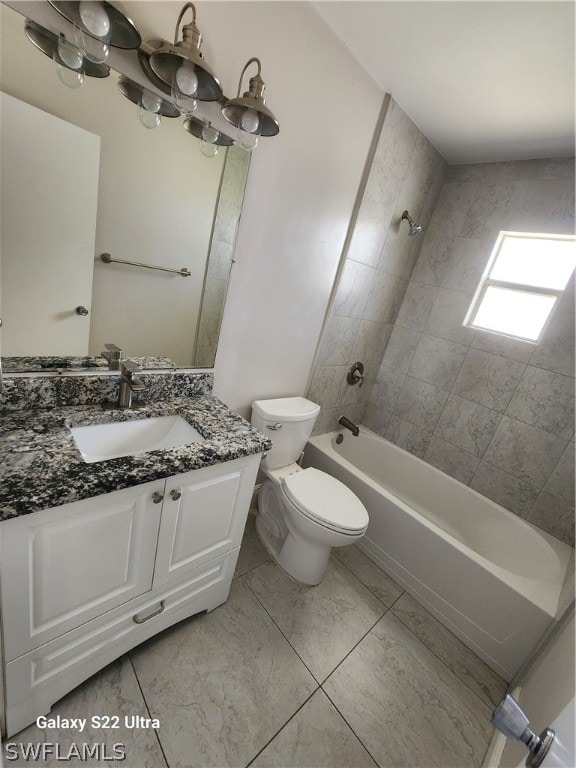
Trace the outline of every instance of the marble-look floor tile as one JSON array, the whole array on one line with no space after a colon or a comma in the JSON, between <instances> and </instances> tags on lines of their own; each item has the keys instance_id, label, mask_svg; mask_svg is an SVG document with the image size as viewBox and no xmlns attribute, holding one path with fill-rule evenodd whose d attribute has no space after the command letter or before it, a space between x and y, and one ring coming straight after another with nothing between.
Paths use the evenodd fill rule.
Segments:
<instances>
[{"instance_id":1,"label":"marble-look floor tile","mask_svg":"<svg viewBox=\"0 0 576 768\"><path fill-rule=\"evenodd\" d=\"M177 625L132 652L134 667L151 714L161 720L160 737L170 768L241 766L246 766L306 700L316 687L315 681L244 582L240 579L233 583L228 602L207 615L200 615Z\"/></svg>"},{"instance_id":2,"label":"marble-look floor tile","mask_svg":"<svg viewBox=\"0 0 576 768\"><path fill-rule=\"evenodd\" d=\"M305 586L292 579L273 563L267 563L247 574L244 578L304 662L319 682L324 680L386 611L385 606L340 562L331 557L323 582L314 587Z\"/></svg>"},{"instance_id":3,"label":"marble-look floor tile","mask_svg":"<svg viewBox=\"0 0 576 768\"><path fill-rule=\"evenodd\" d=\"M333 555L343 563L352 573L359 578L362 582L386 607L390 607L402 594L404 590L362 552L354 545L334 548Z\"/></svg>"},{"instance_id":4,"label":"marble-look floor tile","mask_svg":"<svg viewBox=\"0 0 576 768\"><path fill-rule=\"evenodd\" d=\"M251 768L326 768L377 768L376 764L322 690L318 690L251 764Z\"/></svg>"},{"instance_id":5,"label":"marble-look floor tile","mask_svg":"<svg viewBox=\"0 0 576 768\"><path fill-rule=\"evenodd\" d=\"M426 610L405 592L392 608L393 614L406 626L472 690L489 706L494 707L502 700L508 684Z\"/></svg>"},{"instance_id":6,"label":"marble-look floor tile","mask_svg":"<svg viewBox=\"0 0 576 768\"><path fill-rule=\"evenodd\" d=\"M391 613L387 613L322 686L324 690L381 768L429 768L434 765L446 768L464 768L481 765L492 733L489 708L407 629Z\"/></svg>"},{"instance_id":7,"label":"marble-look floor tile","mask_svg":"<svg viewBox=\"0 0 576 768\"><path fill-rule=\"evenodd\" d=\"M270 559L270 556L260 541L255 526L256 514L249 514L247 520L236 567L237 574L242 575Z\"/></svg>"},{"instance_id":8,"label":"marble-look floor tile","mask_svg":"<svg viewBox=\"0 0 576 768\"><path fill-rule=\"evenodd\" d=\"M101 760L97 758L79 759L74 757L64 762L55 755L39 762L49 768L65 765L75 767L84 766L121 765L127 768L165 768L166 764L155 731L151 728L128 728L124 718L133 716L150 717L130 661L126 656L103 669L54 705L48 718L87 718L85 730L41 729L34 724L8 740L20 744L58 744L61 757L68 754L72 744L79 750L84 745L106 744L105 755L114 755L114 744L122 744L126 758L120 762L112 760ZM92 728L91 720L93 716L119 716L119 729ZM22 758L17 760L10 760L6 765L29 766L32 761Z\"/></svg>"}]
</instances>

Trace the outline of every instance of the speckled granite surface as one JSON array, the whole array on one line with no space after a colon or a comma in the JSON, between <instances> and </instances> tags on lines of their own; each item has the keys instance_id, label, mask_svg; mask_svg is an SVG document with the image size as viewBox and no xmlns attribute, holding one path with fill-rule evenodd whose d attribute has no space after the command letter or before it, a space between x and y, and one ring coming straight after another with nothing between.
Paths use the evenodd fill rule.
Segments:
<instances>
[{"instance_id":1,"label":"speckled granite surface","mask_svg":"<svg viewBox=\"0 0 576 768\"><path fill-rule=\"evenodd\" d=\"M104 411L101 407L92 405L6 412L0 419L0 521L6 519L109 492L268 450L272 444L265 436L211 395L204 394L176 398L147 405L138 410ZM165 415L174 413L181 415L205 437L205 441L166 450L156 451L90 464L84 463L68 427Z\"/></svg>"},{"instance_id":2,"label":"speckled granite surface","mask_svg":"<svg viewBox=\"0 0 576 768\"><path fill-rule=\"evenodd\" d=\"M51 357L44 356L40 357L2 357L3 372L30 372L68 370L99 369L107 370L109 366L108 361L102 357L76 356L67 356ZM177 364L168 357L145 357L129 356L124 358L135 362L143 369L175 369Z\"/></svg>"},{"instance_id":3,"label":"speckled granite surface","mask_svg":"<svg viewBox=\"0 0 576 768\"><path fill-rule=\"evenodd\" d=\"M33 409L97 404L118 399L120 373L111 373L103 375L66 375L50 374L43 376L5 378L3 391L0 395L0 413ZM145 386L145 391L138 393L139 399L152 403L178 396L194 396L211 393L213 385L213 373L207 372L197 373L178 371L155 373L141 373L140 377Z\"/></svg>"}]
</instances>

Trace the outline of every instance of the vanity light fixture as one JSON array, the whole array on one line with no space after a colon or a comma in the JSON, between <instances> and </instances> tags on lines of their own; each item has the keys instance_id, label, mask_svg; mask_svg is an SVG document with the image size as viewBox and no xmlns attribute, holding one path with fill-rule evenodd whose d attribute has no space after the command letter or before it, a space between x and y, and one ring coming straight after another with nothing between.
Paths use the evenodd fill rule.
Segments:
<instances>
[{"instance_id":1,"label":"vanity light fixture","mask_svg":"<svg viewBox=\"0 0 576 768\"><path fill-rule=\"evenodd\" d=\"M261 61L255 57L247 62L242 71L239 82L237 97L229 100L222 106L222 113L225 119L240 130L238 136L240 142L245 149L251 150L257 145L259 136L273 136L279 133L279 124L275 116L266 105L263 96L265 84L261 76ZM256 63L258 67L257 74L249 79L249 90L240 96L243 78L247 69L252 63Z\"/></svg>"},{"instance_id":2,"label":"vanity light fixture","mask_svg":"<svg viewBox=\"0 0 576 768\"><path fill-rule=\"evenodd\" d=\"M218 80L204 60L200 50L202 36L196 24L196 10L194 4L190 2L184 5L177 20L173 44L165 43L149 55L149 64L154 73L171 88L172 96L178 108L188 114L197 108L197 100L206 101L215 101L222 97L222 88ZM193 15L192 21L182 27L182 40L178 41L179 30L184 14L191 8Z\"/></svg>"},{"instance_id":3,"label":"vanity light fixture","mask_svg":"<svg viewBox=\"0 0 576 768\"><path fill-rule=\"evenodd\" d=\"M164 99L160 96L137 83L124 76L120 76L118 80L118 86L121 93L138 107L138 117L143 126L150 129L158 127L162 116L173 118L179 117L181 112L169 101Z\"/></svg>"},{"instance_id":4,"label":"vanity light fixture","mask_svg":"<svg viewBox=\"0 0 576 768\"><path fill-rule=\"evenodd\" d=\"M414 236L419 234L422 232L423 228L414 221L406 209L402 214L401 221L407 221L409 225L409 236Z\"/></svg>"},{"instance_id":5,"label":"vanity light fixture","mask_svg":"<svg viewBox=\"0 0 576 768\"><path fill-rule=\"evenodd\" d=\"M73 25L76 46L81 49L88 60L97 63L103 63L107 59L110 46L126 49L134 49L139 47L142 41L141 36L135 24L127 15L119 3L106 0L48 0L53 8L57 11Z\"/></svg>"},{"instance_id":6,"label":"vanity light fixture","mask_svg":"<svg viewBox=\"0 0 576 768\"><path fill-rule=\"evenodd\" d=\"M200 150L206 157L213 157L217 155L219 146L231 146L234 142L230 137L220 132L209 123L205 123L193 116L188 116L184 121L184 127L189 133L201 141Z\"/></svg>"},{"instance_id":7,"label":"vanity light fixture","mask_svg":"<svg viewBox=\"0 0 576 768\"><path fill-rule=\"evenodd\" d=\"M27 37L37 49L53 60L57 74L62 83L70 88L77 88L81 86L84 80L84 76L102 78L107 77L111 71L106 64L97 64L87 60L80 49L65 39L63 33L59 36L29 19L25 19L24 31Z\"/></svg>"}]
</instances>

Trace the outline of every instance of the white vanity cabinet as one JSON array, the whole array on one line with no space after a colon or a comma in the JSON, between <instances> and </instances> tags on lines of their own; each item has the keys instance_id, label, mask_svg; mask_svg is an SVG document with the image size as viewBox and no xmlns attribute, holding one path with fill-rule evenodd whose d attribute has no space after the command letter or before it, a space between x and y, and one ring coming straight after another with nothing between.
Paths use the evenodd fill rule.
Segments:
<instances>
[{"instance_id":1,"label":"white vanity cabinet","mask_svg":"<svg viewBox=\"0 0 576 768\"><path fill-rule=\"evenodd\" d=\"M174 623L200 611L211 610L227 600L261 456L255 455L8 520L0 523L0 578L4 664L6 733L10 737L48 711L58 699L121 654Z\"/></svg>"}]
</instances>

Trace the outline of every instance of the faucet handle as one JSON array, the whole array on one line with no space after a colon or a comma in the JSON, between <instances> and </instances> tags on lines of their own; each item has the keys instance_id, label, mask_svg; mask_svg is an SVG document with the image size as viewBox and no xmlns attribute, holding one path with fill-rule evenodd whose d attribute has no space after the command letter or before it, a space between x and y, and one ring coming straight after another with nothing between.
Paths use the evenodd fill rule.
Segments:
<instances>
[{"instance_id":1,"label":"faucet handle","mask_svg":"<svg viewBox=\"0 0 576 768\"><path fill-rule=\"evenodd\" d=\"M113 370L118 370L122 361L123 353L121 349L116 344L108 343L104 345L107 351L102 352L101 354L104 358L108 360L110 369Z\"/></svg>"},{"instance_id":2,"label":"faucet handle","mask_svg":"<svg viewBox=\"0 0 576 768\"><path fill-rule=\"evenodd\" d=\"M135 361L128 359L122 361L121 368L121 372L129 378L131 378L133 374L140 372L142 369Z\"/></svg>"}]
</instances>

